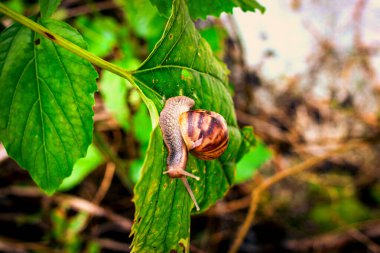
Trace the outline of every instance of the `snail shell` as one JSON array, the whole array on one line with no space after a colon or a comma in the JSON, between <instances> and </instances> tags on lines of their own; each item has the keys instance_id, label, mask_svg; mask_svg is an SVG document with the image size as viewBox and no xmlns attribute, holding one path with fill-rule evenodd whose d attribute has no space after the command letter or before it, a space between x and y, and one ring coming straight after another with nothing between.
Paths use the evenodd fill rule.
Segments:
<instances>
[{"instance_id":1,"label":"snail shell","mask_svg":"<svg viewBox=\"0 0 380 253\"><path fill-rule=\"evenodd\" d=\"M185 112L180 115L179 119L181 134L188 149L195 156L203 160L210 160L215 159L221 156L227 148L229 138L226 120L219 114L215 112L204 110L193 110L191 111Z\"/></svg>"},{"instance_id":2,"label":"snail shell","mask_svg":"<svg viewBox=\"0 0 380 253\"><path fill-rule=\"evenodd\" d=\"M172 178L180 178L184 184L189 194L195 205L197 210L200 210L193 193L187 181L186 176L199 180L199 177L185 171L188 158L188 150L197 157L204 160L208 160L215 159L222 155L228 144L228 131L226 122L222 116L218 113L204 110L198 110L190 111L190 108L194 106L195 102L190 98L183 96L177 96L167 100L165 106L160 114L159 123L162 131L165 144L168 149L167 166L167 171L163 173Z\"/></svg>"}]
</instances>

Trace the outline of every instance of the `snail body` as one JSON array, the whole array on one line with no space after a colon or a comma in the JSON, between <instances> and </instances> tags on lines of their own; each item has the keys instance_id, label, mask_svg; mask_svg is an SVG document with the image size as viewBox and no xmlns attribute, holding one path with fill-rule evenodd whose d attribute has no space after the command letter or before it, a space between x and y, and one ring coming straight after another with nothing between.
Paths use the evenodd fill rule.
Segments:
<instances>
[{"instance_id":1,"label":"snail body","mask_svg":"<svg viewBox=\"0 0 380 253\"><path fill-rule=\"evenodd\" d=\"M167 166L167 170L165 174L172 178L180 178L184 184L190 196L194 203L197 210L200 210L192 191L187 181L186 176L199 180L199 178L185 170L188 158L188 152L190 152L195 156L203 160L210 160L215 159L222 155L228 144L228 131L226 122L222 116L215 112L204 110L190 110L195 104L193 99L183 96L176 96L168 99L163 110L160 112L159 124L161 128L165 145L168 149Z\"/></svg>"}]
</instances>

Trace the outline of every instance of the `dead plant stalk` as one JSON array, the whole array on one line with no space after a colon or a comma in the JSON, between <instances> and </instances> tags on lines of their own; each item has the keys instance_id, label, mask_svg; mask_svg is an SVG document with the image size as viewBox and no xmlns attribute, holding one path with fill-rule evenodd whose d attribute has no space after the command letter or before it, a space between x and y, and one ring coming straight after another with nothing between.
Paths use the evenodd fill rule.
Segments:
<instances>
[{"instance_id":1,"label":"dead plant stalk","mask_svg":"<svg viewBox=\"0 0 380 253\"><path fill-rule=\"evenodd\" d=\"M311 158L303 162L288 169L282 171L265 180L255 188L253 190L251 194L251 200L249 210L247 215L243 223L239 229L236 237L228 253L237 253L242 243L248 232L250 227L254 220L258 205L263 192L269 188L273 185L283 180L284 179L297 174L306 170L311 169L325 160L331 157L351 150L365 145L366 143L362 141L352 141L352 142L343 144L337 148L333 150L329 151L325 154L321 156Z\"/></svg>"}]
</instances>

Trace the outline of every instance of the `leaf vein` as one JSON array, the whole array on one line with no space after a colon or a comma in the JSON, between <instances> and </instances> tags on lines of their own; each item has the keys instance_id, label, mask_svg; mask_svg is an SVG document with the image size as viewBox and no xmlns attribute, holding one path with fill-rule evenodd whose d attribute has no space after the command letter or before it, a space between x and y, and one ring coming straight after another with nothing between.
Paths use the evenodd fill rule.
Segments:
<instances>
[{"instance_id":1,"label":"leaf vein","mask_svg":"<svg viewBox=\"0 0 380 253\"><path fill-rule=\"evenodd\" d=\"M179 179L175 179L175 184L173 192L173 195L169 206L169 203L165 203L170 207L169 213L169 217L172 217L173 208L172 204L173 206L174 199L175 197L178 184L177 183ZM166 222L165 232L164 235L164 239L165 245L167 245L167 241L166 241L170 222L169 220L168 222Z\"/></svg>"},{"instance_id":2,"label":"leaf vein","mask_svg":"<svg viewBox=\"0 0 380 253\"><path fill-rule=\"evenodd\" d=\"M198 53L199 49L199 47L201 39L202 38L198 37L196 49L194 56L194 58L193 58L191 63L190 68L193 68L194 63Z\"/></svg>"},{"instance_id":3,"label":"leaf vein","mask_svg":"<svg viewBox=\"0 0 380 253\"><path fill-rule=\"evenodd\" d=\"M154 202L154 208L153 206L154 211L152 216L151 214L151 220L150 218L149 222L154 219L155 216L156 218L157 207L160 194L161 190L160 190L163 179L162 178L163 176L167 176L162 173L161 172L159 183L158 189L158 193L155 195L157 196ZM148 227L147 233L148 235L152 227L150 224L146 224L150 226ZM148 237L147 236L143 239L145 239L144 241L145 243Z\"/></svg>"},{"instance_id":4,"label":"leaf vein","mask_svg":"<svg viewBox=\"0 0 380 253\"><path fill-rule=\"evenodd\" d=\"M20 25L18 30L14 36L9 44L8 48L5 51L7 52L5 58L3 62L4 62L4 63L1 69L0 73L2 73L2 71L5 65L6 60L7 61L9 54L10 50L11 51L10 49L12 46L15 39L20 31L22 27L21 25Z\"/></svg>"},{"instance_id":5,"label":"leaf vein","mask_svg":"<svg viewBox=\"0 0 380 253\"><path fill-rule=\"evenodd\" d=\"M21 160L24 164L24 149L22 147L24 142L25 136L25 132L27 125L28 122L33 108L38 102L38 98L33 104L31 107L31 108L26 119L26 121L23 129L21 142L20 147L21 145Z\"/></svg>"},{"instance_id":6,"label":"leaf vein","mask_svg":"<svg viewBox=\"0 0 380 253\"><path fill-rule=\"evenodd\" d=\"M69 162L68 162L69 160L67 156L68 153L66 149L66 145L64 145L64 143L59 133L58 133L56 125L54 124L50 116L45 112L44 111L44 116L45 114L47 118L51 123L55 132L56 133L61 144L64 151L64 153L67 167L66 165L66 168L70 167L69 166Z\"/></svg>"},{"instance_id":7,"label":"leaf vein","mask_svg":"<svg viewBox=\"0 0 380 253\"><path fill-rule=\"evenodd\" d=\"M174 65L162 65L142 70L138 70L134 73L141 73L151 71L158 70L161 68L166 68L183 69L194 72L198 72L200 74L208 76L222 83L225 82L218 77L210 73L195 69L186 66ZM224 88L224 85L220 85L223 86ZM141 82L139 79L138 80Z\"/></svg>"},{"instance_id":8,"label":"leaf vein","mask_svg":"<svg viewBox=\"0 0 380 253\"><path fill-rule=\"evenodd\" d=\"M79 117L83 127L87 126L86 125L84 121L84 118L79 108L78 101L78 96L75 91L73 82L70 77L70 75L69 75L65 65L61 59L62 56L60 55L59 51L56 46L55 43L51 42L53 46L59 62L66 76L69 81L70 86L73 93L74 94L76 110L77 110ZM86 136L88 139L88 131L85 131Z\"/></svg>"},{"instance_id":9,"label":"leaf vein","mask_svg":"<svg viewBox=\"0 0 380 253\"><path fill-rule=\"evenodd\" d=\"M35 73L37 85L37 91L39 104L40 110L41 125L42 133L42 144L44 151L44 155L45 165L47 165L47 158L46 154L47 152L45 140L45 129L43 117L43 112L41 95L39 79L37 61L37 57L36 46L34 46L34 59ZM46 174L46 182L50 182L50 173L48 169L45 170ZM34 35L34 41L36 38L36 32Z\"/></svg>"},{"instance_id":10,"label":"leaf vein","mask_svg":"<svg viewBox=\"0 0 380 253\"><path fill-rule=\"evenodd\" d=\"M21 80L30 64L32 64L34 57L32 57L28 63L27 63L23 69L23 70L17 81L16 86L12 95L11 103L9 109L8 117L7 122L7 128L6 126L7 131L8 131L11 118L10 120L10 118L12 114L13 110L13 105L17 90Z\"/></svg>"},{"instance_id":11,"label":"leaf vein","mask_svg":"<svg viewBox=\"0 0 380 253\"><path fill-rule=\"evenodd\" d=\"M163 43L163 42L167 37L169 33L169 32L172 28L175 23L175 21L177 18L179 14L179 12L175 12L174 16L173 21L174 22L168 23L167 27L165 27L165 31L169 31L163 35L157 43L154 49L149 55L147 59L141 64L140 68L144 66L153 56L161 47ZM168 20L172 20L170 16L170 19Z\"/></svg>"},{"instance_id":12,"label":"leaf vein","mask_svg":"<svg viewBox=\"0 0 380 253\"><path fill-rule=\"evenodd\" d=\"M47 83L40 77L39 76L39 81L40 79L42 83L44 83L50 93L53 97L56 104L57 104L65 118L69 124L75 137L75 141L78 147L80 147L79 140L77 133L72 123L69 119L69 118L66 113L63 109L62 105L59 103L55 95ZM55 125L53 124L55 129L56 129ZM58 135L58 132L57 133Z\"/></svg>"},{"instance_id":13,"label":"leaf vein","mask_svg":"<svg viewBox=\"0 0 380 253\"><path fill-rule=\"evenodd\" d=\"M185 25L184 26L183 28L182 26L182 30L179 36L178 35L178 39L174 42L172 46L166 54L164 58L159 65L160 66L164 66L161 64L163 64L165 60L166 60L173 50L177 45L178 43L182 38L183 33L186 31L186 27L187 25L190 21L191 20L187 20Z\"/></svg>"}]
</instances>

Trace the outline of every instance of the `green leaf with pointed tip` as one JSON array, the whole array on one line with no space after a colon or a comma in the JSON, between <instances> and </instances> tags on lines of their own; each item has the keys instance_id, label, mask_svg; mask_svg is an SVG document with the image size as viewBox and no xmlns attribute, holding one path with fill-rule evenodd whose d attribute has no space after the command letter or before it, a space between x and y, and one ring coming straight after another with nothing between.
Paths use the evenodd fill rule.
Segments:
<instances>
[{"instance_id":1,"label":"green leaf with pointed tip","mask_svg":"<svg viewBox=\"0 0 380 253\"><path fill-rule=\"evenodd\" d=\"M3 32L0 37L0 139L3 143L9 155L15 159L23 168L27 169L36 183L48 193L54 192L61 183L64 178L70 175L74 164L78 159L85 156L88 147L92 141L93 119L93 112L92 107L94 103L93 93L97 90L96 83L97 74L92 66L86 61L58 46L49 40L18 24L14 24ZM41 20L39 23L61 36L82 47L86 47L84 41L78 32L68 25L62 22L51 20Z\"/></svg>"},{"instance_id":2,"label":"green leaf with pointed tip","mask_svg":"<svg viewBox=\"0 0 380 253\"><path fill-rule=\"evenodd\" d=\"M61 1L62 0L39 0L41 16L43 18L48 18L54 13Z\"/></svg>"},{"instance_id":3,"label":"green leaf with pointed tip","mask_svg":"<svg viewBox=\"0 0 380 253\"><path fill-rule=\"evenodd\" d=\"M148 99L153 102L158 111L162 110L166 98L183 95L193 98L195 102L195 108L200 108L215 111L223 115L228 124L230 138L227 150L219 159L210 161L201 161L190 154L187 166L188 171L200 177L200 181L188 180L202 212L206 210L225 194L232 184L235 170L235 159L242 143L242 137L237 125L232 98L228 90L228 71L223 63L219 62L214 56L209 46L195 28L188 13L186 4L184 0L175 0L173 6L173 12L167 24L165 32L153 51L148 58L138 70L133 73L134 82ZM167 252L171 251L184 252L189 252L190 220L191 211L194 206L185 188L180 180L170 178L162 173L166 170L167 150L163 142L161 130L155 123L142 172L142 177L136 186L134 199L136 206L135 221L132 231L134 235L133 244L133 252Z\"/></svg>"},{"instance_id":4,"label":"green leaf with pointed tip","mask_svg":"<svg viewBox=\"0 0 380 253\"><path fill-rule=\"evenodd\" d=\"M265 13L265 7L261 5L258 1L254 0L226 0L222 1L204 0L186 0L189 9L190 15L194 20L199 18L206 19L208 15L219 17L222 12L232 13L234 7L240 7L244 11L250 11L254 12L258 9L261 13ZM156 6L161 15L166 16L170 13L171 5L170 7L167 0L150 0L152 4Z\"/></svg>"}]
</instances>

